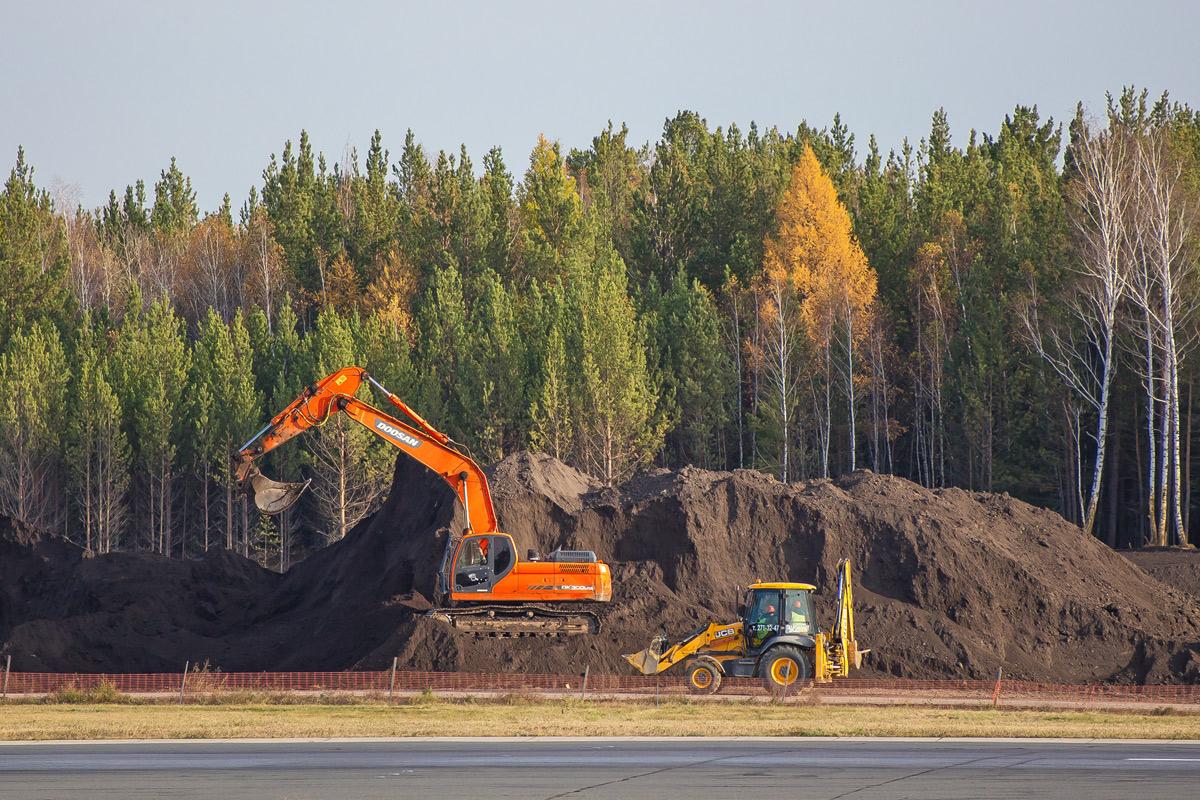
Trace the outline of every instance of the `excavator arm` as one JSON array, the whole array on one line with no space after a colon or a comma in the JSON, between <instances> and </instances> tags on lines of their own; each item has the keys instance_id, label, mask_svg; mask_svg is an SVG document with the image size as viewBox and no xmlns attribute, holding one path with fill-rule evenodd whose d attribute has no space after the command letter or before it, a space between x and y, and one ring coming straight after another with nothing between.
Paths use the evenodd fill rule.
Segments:
<instances>
[{"instance_id":1,"label":"excavator arm","mask_svg":"<svg viewBox=\"0 0 1200 800\"><path fill-rule=\"evenodd\" d=\"M266 514L280 513L294 503L308 485L271 481L259 472L254 461L297 435L325 424L333 414L340 412L441 476L451 487L466 510L470 529L476 533L491 533L499 530L485 474L478 465L447 436L438 431L361 368L347 366L309 387L238 451L234 458L235 477L242 490L253 496L259 509ZM356 398L355 394L364 383L368 383L385 394L390 403L412 420L409 424Z\"/></svg>"}]
</instances>

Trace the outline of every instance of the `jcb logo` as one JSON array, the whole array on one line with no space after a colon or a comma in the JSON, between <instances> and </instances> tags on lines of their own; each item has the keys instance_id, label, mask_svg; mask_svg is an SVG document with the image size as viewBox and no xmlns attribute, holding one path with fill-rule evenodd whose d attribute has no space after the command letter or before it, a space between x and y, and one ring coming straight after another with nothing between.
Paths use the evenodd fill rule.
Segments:
<instances>
[{"instance_id":1,"label":"jcb logo","mask_svg":"<svg viewBox=\"0 0 1200 800\"><path fill-rule=\"evenodd\" d=\"M734 635L735 631L735 628L731 627L716 632L713 638L718 639Z\"/></svg>"},{"instance_id":2,"label":"jcb logo","mask_svg":"<svg viewBox=\"0 0 1200 800\"><path fill-rule=\"evenodd\" d=\"M410 447L415 449L423 443L420 440L391 425L380 419L377 419L374 424L375 428L390 438Z\"/></svg>"}]
</instances>

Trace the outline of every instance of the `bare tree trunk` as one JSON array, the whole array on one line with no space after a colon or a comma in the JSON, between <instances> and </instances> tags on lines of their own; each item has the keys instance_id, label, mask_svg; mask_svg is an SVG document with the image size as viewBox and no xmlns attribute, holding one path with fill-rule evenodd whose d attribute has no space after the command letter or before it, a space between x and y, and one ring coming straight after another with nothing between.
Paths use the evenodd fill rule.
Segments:
<instances>
[{"instance_id":1,"label":"bare tree trunk","mask_svg":"<svg viewBox=\"0 0 1200 800\"><path fill-rule=\"evenodd\" d=\"M1120 477L1119 466L1121 455L1120 437L1118 432L1111 462L1111 468L1109 485L1108 524L1106 534L1106 542L1109 547L1115 549L1117 545L1117 517L1118 499L1120 484Z\"/></svg>"}]
</instances>

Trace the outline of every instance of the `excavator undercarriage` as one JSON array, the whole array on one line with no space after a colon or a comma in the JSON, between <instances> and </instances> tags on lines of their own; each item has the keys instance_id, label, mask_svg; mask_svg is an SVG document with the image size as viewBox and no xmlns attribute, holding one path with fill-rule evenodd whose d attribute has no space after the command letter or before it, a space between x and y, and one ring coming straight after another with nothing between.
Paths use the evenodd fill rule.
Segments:
<instances>
[{"instance_id":1,"label":"excavator undercarriage","mask_svg":"<svg viewBox=\"0 0 1200 800\"><path fill-rule=\"evenodd\" d=\"M458 630L497 638L527 636L548 636L552 637L599 633L600 623L598 616L592 612L546 606L506 606L496 605L459 608L438 608L427 612L426 616L448 623Z\"/></svg>"}]
</instances>

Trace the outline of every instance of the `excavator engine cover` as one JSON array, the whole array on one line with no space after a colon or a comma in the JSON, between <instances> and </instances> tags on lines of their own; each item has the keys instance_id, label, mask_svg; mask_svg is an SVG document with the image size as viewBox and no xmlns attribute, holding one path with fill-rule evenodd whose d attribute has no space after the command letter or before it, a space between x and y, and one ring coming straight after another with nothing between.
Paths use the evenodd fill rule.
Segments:
<instances>
[{"instance_id":1,"label":"excavator engine cover","mask_svg":"<svg viewBox=\"0 0 1200 800\"><path fill-rule=\"evenodd\" d=\"M281 513L295 503L307 488L311 481L306 481L302 483L288 483L275 481L268 478L256 470L250 477L249 481L256 506L265 515L275 515Z\"/></svg>"}]
</instances>

